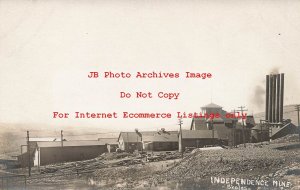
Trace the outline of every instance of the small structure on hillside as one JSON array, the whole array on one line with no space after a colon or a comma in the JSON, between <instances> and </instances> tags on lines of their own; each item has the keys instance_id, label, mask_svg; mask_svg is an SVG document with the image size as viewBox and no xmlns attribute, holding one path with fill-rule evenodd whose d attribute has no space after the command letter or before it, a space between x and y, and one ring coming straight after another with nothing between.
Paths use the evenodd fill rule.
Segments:
<instances>
[{"instance_id":1,"label":"small structure on hillside","mask_svg":"<svg viewBox=\"0 0 300 190\"><path fill-rule=\"evenodd\" d=\"M98 138L98 141L104 144L106 144L108 152L110 153L111 152L116 152L116 150L118 147L118 138Z\"/></svg>"}]
</instances>

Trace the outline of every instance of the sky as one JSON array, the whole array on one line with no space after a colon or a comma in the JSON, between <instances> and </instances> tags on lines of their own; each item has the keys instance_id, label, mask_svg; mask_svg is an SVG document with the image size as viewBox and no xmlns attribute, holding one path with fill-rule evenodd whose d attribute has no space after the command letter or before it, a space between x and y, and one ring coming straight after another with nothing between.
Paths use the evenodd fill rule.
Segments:
<instances>
[{"instance_id":1,"label":"sky","mask_svg":"<svg viewBox=\"0 0 300 190\"><path fill-rule=\"evenodd\" d=\"M40 124L55 128L66 127L93 127L101 129L126 131L138 128L144 130L155 130L159 128L178 129L178 118L164 119L125 119L121 118L113 119L53 119L53 112L72 113L77 111L103 113L128 111L133 113L144 112L166 112L174 114L178 111L183 112L201 112L201 107L212 102L222 106L225 110L230 111L244 105L250 114L264 111L265 75L274 72L285 73L285 105L300 103L300 53L300 1L290 0L262 1L258 0L200 1L155 1L114 0L110 1L58 0L49 1L33 0L0 0L0 123ZM170 73L179 72L181 77L177 79L104 79L102 73L107 71L118 72L129 72L134 76L136 72L165 72ZM140 91L153 93L153 99L120 98L121 91L133 93ZM184 72L212 73L212 79L184 79ZM181 93L178 100L159 99L155 96L160 91L164 92ZM91 79L87 77L90 72L99 72L101 77ZM183 119L183 128L188 128L192 119Z\"/></svg>"}]
</instances>

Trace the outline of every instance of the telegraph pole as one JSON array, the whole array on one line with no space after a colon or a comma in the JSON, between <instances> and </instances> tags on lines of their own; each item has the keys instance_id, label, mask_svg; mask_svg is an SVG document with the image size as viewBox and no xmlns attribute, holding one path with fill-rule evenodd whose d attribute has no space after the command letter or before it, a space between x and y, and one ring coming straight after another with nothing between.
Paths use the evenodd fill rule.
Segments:
<instances>
[{"instance_id":1,"label":"telegraph pole","mask_svg":"<svg viewBox=\"0 0 300 190\"><path fill-rule=\"evenodd\" d=\"M243 139L244 147L246 147L245 138L245 132L244 127L245 129L243 117L242 119L242 127ZM245 109L244 110L245 106L241 106L237 108L240 108L240 110L235 110L237 111L241 111L242 117L244 112L245 111L249 111Z\"/></svg>"},{"instance_id":2,"label":"telegraph pole","mask_svg":"<svg viewBox=\"0 0 300 190\"><path fill-rule=\"evenodd\" d=\"M178 124L180 127L180 144L179 147L180 145L179 151L181 152L181 156L183 160L183 149L182 144L183 146L182 139L182 126L183 122L182 121L182 117L180 117L179 122L179 124Z\"/></svg>"},{"instance_id":3,"label":"telegraph pole","mask_svg":"<svg viewBox=\"0 0 300 190\"><path fill-rule=\"evenodd\" d=\"M214 123L212 118L210 122L212 131L212 136L213 146L215 146L214 132Z\"/></svg>"},{"instance_id":4,"label":"telegraph pole","mask_svg":"<svg viewBox=\"0 0 300 190\"><path fill-rule=\"evenodd\" d=\"M295 106L295 111L297 111L298 121L298 128L299 140L300 142L300 127L299 114L300 108L300 104L299 104Z\"/></svg>"},{"instance_id":5,"label":"telegraph pole","mask_svg":"<svg viewBox=\"0 0 300 190\"><path fill-rule=\"evenodd\" d=\"M30 153L31 155L30 146L29 131L27 131L27 145L28 159L28 175L31 176L31 158Z\"/></svg>"},{"instance_id":6,"label":"telegraph pole","mask_svg":"<svg viewBox=\"0 0 300 190\"><path fill-rule=\"evenodd\" d=\"M61 147L63 147L63 130L61 130Z\"/></svg>"},{"instance_id":7,"label":"telegraph pole","mask_svg":"<svg viewBox=\"0 0 300 190\"><path fill-rule=\"evenodd\" d=\"M232 125L233 123L232 128L232 146L235 147L236 146L235 143L235 131L236 123L235 118L232 120ZM230 111L233 112L234 116L235 116L236 112L235 108L234 110Z\"/></svg>"}]
</instances>

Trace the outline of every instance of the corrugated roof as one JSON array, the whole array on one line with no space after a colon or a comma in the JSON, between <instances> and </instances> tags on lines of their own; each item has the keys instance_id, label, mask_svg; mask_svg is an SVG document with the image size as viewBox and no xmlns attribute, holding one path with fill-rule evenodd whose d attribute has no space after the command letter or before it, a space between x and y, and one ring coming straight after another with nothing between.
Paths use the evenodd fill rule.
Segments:
<instances>
[{"instance_id":1,"label":"corrugated roof","mask_svg":"<svg viewBox=\"0 0 300 190\"><path fill-rule=\"evenodd\" d=\"M99 141L63 141L63 145L64 147L81 146L94 146L105 145L105 144ZM55 142L37 142L37 146L40 147L59 147L61 146L61 142L57 142L53 141Z\"/></svg>"},{"instance_id":2,"label":"corrugated roof","mask_svg":"<svg viewBox=\"0 0 300 190\"><path fill-rule=\"evenodd\" d=\"M212 130L183 130L182 133L182 138L185 139L191 139L206 138L211 139L212 137ZM218 138L218 135L216 131L214 131L214 138Z\"/></svg>"},{"instance_id":3,"label":"corrugated roof","mask_svg":"<svg viewBox=\"0 0 300 190\"><path fill-rule=\"evenodd\" d=\"M216 104L212 103L208 104L200 108L222 108L222 107Z\"/></svg>"},{"instance_id":4,"label":"corrugated roof","mask_svg":"<svg viewBox=\"0 0 300 190\"><path fill-rule=\"evenodd\" d=\"M145 141L158 142L178 142L178 134L154 134L156 135L147 136L143 136L143 139L141 140Z\"/></svg>"}]
</instances>

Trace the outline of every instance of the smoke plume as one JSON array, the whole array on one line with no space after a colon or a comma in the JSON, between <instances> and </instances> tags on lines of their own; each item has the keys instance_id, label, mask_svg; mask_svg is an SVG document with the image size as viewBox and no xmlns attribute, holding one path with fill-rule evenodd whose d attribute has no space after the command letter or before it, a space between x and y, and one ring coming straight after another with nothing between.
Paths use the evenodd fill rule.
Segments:
<instances>
[{"instance_id":1,"label":"smoke plume","mask_svg":"<svg viewBox=\"0 0 300 190\"><path fill-rule=\"evenodd\" d=\"M251 103L255 105L256 107L260 109L261 108L263 108L265 100L265 90L262 86L258 85L257 85L254 90L254 93L251 99Z\"/></svg>"}]
</instances>

